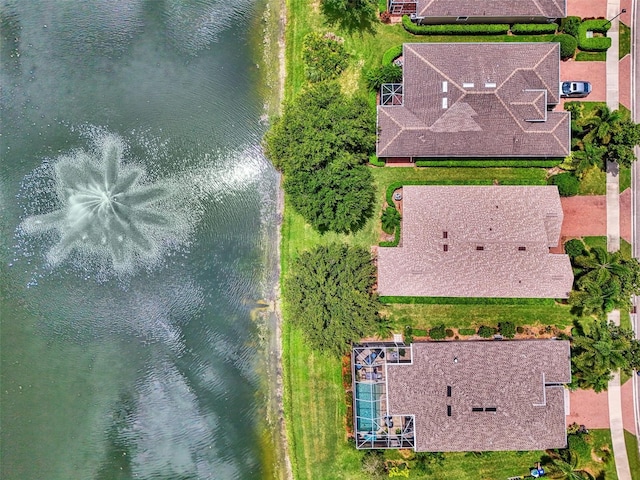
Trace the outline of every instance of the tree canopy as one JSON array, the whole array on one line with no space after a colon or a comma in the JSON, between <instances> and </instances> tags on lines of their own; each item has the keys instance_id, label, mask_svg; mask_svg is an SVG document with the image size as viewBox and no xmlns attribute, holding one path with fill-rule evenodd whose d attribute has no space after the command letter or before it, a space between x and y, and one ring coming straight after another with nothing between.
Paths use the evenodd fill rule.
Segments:
<instances>
[{"instance_id":1,"label":"tree canopy","mask_svg":"<svg viewBox=\"0 0 640 480\"><path fill-rule=\"evenodd\" d=\"M571 350L572 376L572 386L576 388L591 389L599 392L607 389L612 372L621 369L629 374L633 368L638 368L640 361L640 343L635 339L632 331L602 320L592 322L587 332L581 324L576 324L573 335Z\"/></svg>"},{"instance_id":2,"label":"tree canopy","mask_svg":"<svg viewBox=\"0 0 640 480\"><path fill-rule=\"evenodd\" d=\"M585 316L606 314L616 308L630 308L630 296L640 294L640 265L635 258L625 259L620 252L609 252L600 247L594 247L590 251L571 259L576 271L574 289L570 294L569 302L573 307L574 313Z\"/></svg>"},{"instance_id":3,"label":"tree canopy","mask_svg":"<svg viewBox=\"0 0 640 480\"><path fill-rule=\"evenodd\" d=\"M378 4L377 0L321 0L321 9L328 23L334 25L339 25L341 28L350 32L365 30L371 32L375 31L375 27L378 17Z\"/></svg>"},{"instance_id":4,"label":"tree canopy","mask_svg":"<svg viewBox=\"0 0 640 480\"><path fill-rule=\"evenodd\" d=\"M301 329L305 338L312 348L339 356L345 353L352 342L358 342L363 336L375 333L379 318L378 313L380 305L376 295L372 292L375 279L375 268L370 253L363 248L346 245L334 244L327 246L320 246L310 251L303 252L293 264L285 280L288 317L292 319L293 324Z\"/></svg>"},{"instance_id":5,"label":"tree canopy","mask_svg":"<svg viewBox=\"0 0 640 480\"><path fill-rule=\"evenodd\" d=\"M349 56L344 47L344 40L330 33L323 35L317 32L311 32L305 36L303 48L303 59L305 63L305 72L308 80L312 82L316 82L335 78L347 67Z\"/></svg>"},{"instance_id":6,"label":"tree canopy","mask_svg":"<svg viewBox=\"0 0 640 480\"><path fill-rule=\"evenodd\" d=\"M285 106L283 116L276 120L266 137L266 151L275 166L283 172L285 178L284 187L294 208L314 227L320 231L350 232L359 229L370 215L374 194L373 180L369 171L364 165L375 144L375 116L364 98L344 96L336 82L325 82L311 86L293 102Z\"/></svg>"}]
</instances>

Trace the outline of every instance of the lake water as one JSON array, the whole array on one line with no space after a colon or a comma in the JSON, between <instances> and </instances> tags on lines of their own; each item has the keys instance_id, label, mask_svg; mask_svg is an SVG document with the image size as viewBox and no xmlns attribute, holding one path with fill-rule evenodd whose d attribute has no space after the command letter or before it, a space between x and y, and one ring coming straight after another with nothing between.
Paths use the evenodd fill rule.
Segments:
<instances>
[{"instance_id":1,"label":"lake water","mask_svg":"<svg viewBox=\"0 0 640 480\"><path fill-rule=\"evenodd\" d=\"M1 479L259 479L272 470L265 417L270 383L267 356L273 319L256 307L273 299L276 274L277 175L260 150L269 91L264 76L263 38L265 5L254 0L92 0L88 1L0 0L1 43L0 160Z\"/></svg>"}]
</instances>

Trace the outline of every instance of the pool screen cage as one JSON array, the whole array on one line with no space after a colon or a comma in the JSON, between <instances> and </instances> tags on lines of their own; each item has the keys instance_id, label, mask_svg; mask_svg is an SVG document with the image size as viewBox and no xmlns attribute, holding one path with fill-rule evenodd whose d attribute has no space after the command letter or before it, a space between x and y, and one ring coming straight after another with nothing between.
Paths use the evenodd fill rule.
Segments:
<instances>
[{"instance_id":1,"label":"pool screen cage","mask_svg":"<svg viewBox=\"0 0 640 480\"><path fill-rule=\"evenodd\" d=\"M412 364L412 349L411 345L392 343L370 343L355 346L352 352L352 365L354 396L354 423L357 448L362 449L393 448L414 448L414 415L400 415L390 414L388 408L387 385L387 366L393 364Z\"/></svg>"}]
</instances>

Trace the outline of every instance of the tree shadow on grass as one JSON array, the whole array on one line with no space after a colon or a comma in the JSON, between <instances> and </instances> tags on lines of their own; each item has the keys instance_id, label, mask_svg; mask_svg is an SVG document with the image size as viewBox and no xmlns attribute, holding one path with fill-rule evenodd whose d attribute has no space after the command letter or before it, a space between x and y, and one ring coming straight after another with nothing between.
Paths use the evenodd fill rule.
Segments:
<instances>
[{"instance_id":1,"label":"tree shadow on grass","mask_svg":"<svg viewBox=\"0 0 640 480\"><path fill-rule=\"evenodd\" d=\"M377 4L369 0L322 0L321 9L329 25L336 26L350 34L357 32L361 34L365 32L372 34L376 34L376 26L378 22L377 11Z\"/></svg>"}]
</instances>

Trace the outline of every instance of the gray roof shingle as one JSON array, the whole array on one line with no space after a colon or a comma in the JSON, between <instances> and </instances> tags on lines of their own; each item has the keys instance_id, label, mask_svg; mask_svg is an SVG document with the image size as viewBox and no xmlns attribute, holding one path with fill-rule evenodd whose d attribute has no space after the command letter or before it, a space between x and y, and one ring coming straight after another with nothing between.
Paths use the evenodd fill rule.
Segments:
<instances>
[{"instance_id":1,"label":"gray roof shingle","mask_svg":"<svg viewBox=\"0 0 640 480\"><path fill-rule=\"evenodd\" d=\"M570 261L567 255L549 253L549 248L558 244L563 214L557 187L553 186L403 186L402 245L397 247L379 247L378 252L378 291L380 295L398 296L542 298L567 298L572 287L573 277Z\"/></svg>"},{"instance_id":2,"label":"gray roof shingle","mask_svg":"<svg viewBox=\"0 0 640 480\"><path fill-rule=\"evenodd\" d=\"M383 157L562 157L570 153L570 117L568 112L547 111L547 106L559 103L559 45L555 43L426 43L421 44L404 44L403 57L404 81L404 103L400 106L378 106L378 130L377 155Z\"/></svg>"},{"instance_id":3,"label":"gray roof shingle","mask_svg":"<svg viewBox=\"0 0 640 480\"><path fill-rule=\"evenodd\" d=\"M566 0L535 0L525 1L503 0L417 0L417 11L419 16L450 17L459 17L463 16L474 17L510 17L525 16L555 18L566 17Z\"/></svg>"},{"instance_id":4,"label":"gray roof shingle","mask_svg":"<svg viewBox=\"0 0 640 480\"><path fill-rule=\"evenodd\" d=\"M564 388L560 385L571 382L569 341L534 340L530 341L482 341L413 343L413 365L387 365L389 415L415 415L416 451L540 450L566 447ZM496 412L473 412L474 408L496 407ZM447 416L447 405L451 405L451 417ZM451 397L447 397L447 386L451 386Z\"/></svg>"}]
</instances>

